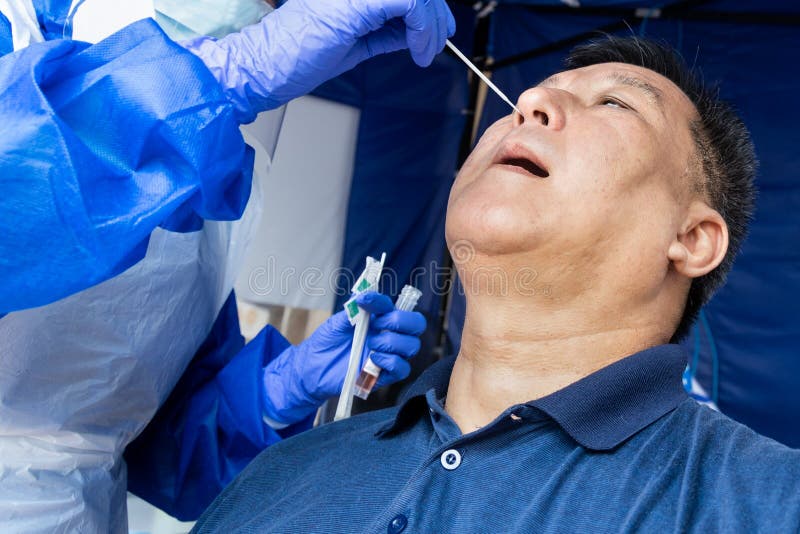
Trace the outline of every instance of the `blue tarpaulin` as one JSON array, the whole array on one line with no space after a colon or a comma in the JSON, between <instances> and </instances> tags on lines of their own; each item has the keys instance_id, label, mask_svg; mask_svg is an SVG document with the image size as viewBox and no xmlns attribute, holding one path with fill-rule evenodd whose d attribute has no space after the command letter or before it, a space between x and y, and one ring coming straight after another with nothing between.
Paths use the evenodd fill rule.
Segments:
<instances>
[{"instance_id":1,"label":"blue tarpaulin","mask_svg":"<svg viewBox=\"0 0 800 534\"><path fill-rule=\"evenodd\" d=\"M761 164L757 181L759 192L756 217L747 240L726 285L707 306L687 343L691 351L697 349L696 377L725 413L760 432L792 446L800 447L800 398L794 392L800 380L800 355L795 347L800 339L800 265L798 247L800 240L800 152L793 146L800 117L795 95L800 94L800 72L793 66L800 53L800 4L793 2L720 1L714 2L588 1L570 2L550 1L500 1L490 15L486 45L488 54L501 65L492 78L512 98L560 68L574 37L599 28L621 35L637 34L667 40L710 81L720 81L722 97L734 103L752 132ZM344 253L344 266L359 271L365 255L387 251L403 284L416 268L425 268L425 278L414 280L431 288L441 284L441 272L435 272L444 260L443 220L448 190L458 163L459 141L465 127L468 90L465 70L454 58L442 55L432 70L417 70L404 54L394 54L372 61L320 89L319 95L360 106L363 111ZM438 314L444 300L427 291L423 308L432 326L421 361L430 361L438 339ZM475 35L475 11L466 2L455 6L459 23L457 41L462 50L470 51ZM449 310L448 351L458 350L464 301L456 294ZM490 94L483 110L478 134L507 110L505 104ZM547 51L504 65L503 60L546 47Z\"/></svg>"}]
</instances>

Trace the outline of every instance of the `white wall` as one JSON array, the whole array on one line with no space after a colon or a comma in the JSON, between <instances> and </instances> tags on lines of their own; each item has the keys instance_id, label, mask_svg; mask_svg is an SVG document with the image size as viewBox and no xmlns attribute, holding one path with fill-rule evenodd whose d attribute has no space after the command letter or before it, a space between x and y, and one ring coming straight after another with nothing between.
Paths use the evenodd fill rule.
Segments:
<instances>
[{"instance_id":1,"label":"white wall","mask_svg":"<svg viewBox=\"0 0 800 534\"><path fill-rule=\"evenodd\" d=\"M263 187L263 212L261 224L235 288L239 298L253 303L315 309L331 309L336 298L330 288L331 276L341 263L348 202L353 170L360 114L358 109L314 97L303 97L288 104L271 169L263 157L259 157L256 164Z\"/></svg>"}]
</instances>

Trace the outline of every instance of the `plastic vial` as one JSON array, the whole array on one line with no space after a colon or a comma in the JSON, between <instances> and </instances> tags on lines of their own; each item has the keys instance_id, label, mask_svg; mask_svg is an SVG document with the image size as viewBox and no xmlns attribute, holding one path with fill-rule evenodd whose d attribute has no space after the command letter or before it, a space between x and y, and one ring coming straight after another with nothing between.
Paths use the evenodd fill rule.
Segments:
<instances>
[{"instance_id":1,"label":"plastic vial","mask_svg":"<svg viewBox=\"0 0 800 534\"><path fill-rule=\"evenodd\" d=\"M353 390L353 394L362 399L366 400L377 382L382 369L378 367L369 356L363 368L357 379ZM412 311L415 307L422 292L410 285L405 285L398 297L395 305L396 309L404 311Z\"/></svg>"},{"instance_id":2,"label":"plastic vial","mask_svg":"<svg viewBox=\"0 0 800 534\"><path fill-rule=\"evenodd\" d=\"M355 384L354 391L354 395L362 399L366 400L377 382L381 371L381 368L374 364L371 359L368 359Z\"/></svg>"}]
</instances>

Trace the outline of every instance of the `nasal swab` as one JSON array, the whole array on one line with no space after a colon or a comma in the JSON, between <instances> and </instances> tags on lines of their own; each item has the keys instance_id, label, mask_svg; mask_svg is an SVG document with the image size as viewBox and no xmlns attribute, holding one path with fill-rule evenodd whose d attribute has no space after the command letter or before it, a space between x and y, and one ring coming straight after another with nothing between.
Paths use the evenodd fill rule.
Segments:
<instances>
[{"instance_id":1,"label":"nasal swab","mask_svg":"<svg viewBox=\"0 0 800 534\"><path fill-rule=\"evenodd\" d=\"M495 85L463 54L448 40L446 40L446 46L460 59L490 88L504 101L511 106L512 109L521 115L523 114L519 110L503 92Z\"/></svg>"}]
</instances>

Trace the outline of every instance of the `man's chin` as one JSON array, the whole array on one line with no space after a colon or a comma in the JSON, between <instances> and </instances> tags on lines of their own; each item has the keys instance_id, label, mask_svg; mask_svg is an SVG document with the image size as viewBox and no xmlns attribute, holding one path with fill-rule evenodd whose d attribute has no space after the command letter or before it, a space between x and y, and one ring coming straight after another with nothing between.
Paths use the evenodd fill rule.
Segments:
<instances>
[{"instance_id":1,"label":"man's chin","mask_svg":"<svg viewBox=\"0 0 800 534\"><path fill-rule=\"evenodd\" d=\"M478 260L482 263L494 259L500 264L512 260L516 256L530 256L535 250L535 239L531 237L523 237L506 233L485 230L478 232L448 234L448 247L451 255L456 264L466 264L473 260Z\"/></svg>"},{"instance_id":2,"label":"man's chin","mask_svg":"<svg viewBox=\"0 0 800 534\"><path fill-rule=\"evenodd\" d=\"M500 256L521 253L529 253L543 241L540 237L540 228L535 228L518 209L505 209L496 207L489 211L476 210L471 213L450 211L448 215L446 226L447 241L449 248L457 248L471 250L473 255L490 256Z\"/></svg>"}]
</instances>

